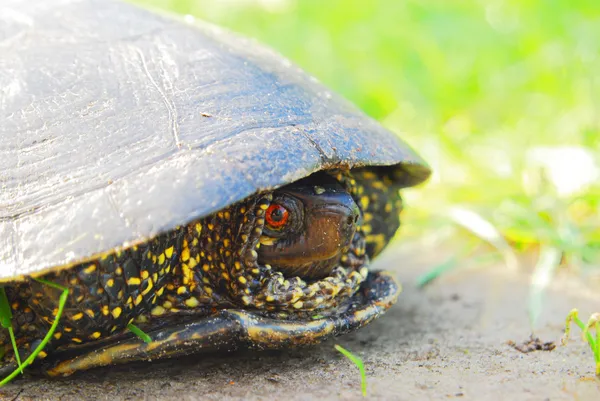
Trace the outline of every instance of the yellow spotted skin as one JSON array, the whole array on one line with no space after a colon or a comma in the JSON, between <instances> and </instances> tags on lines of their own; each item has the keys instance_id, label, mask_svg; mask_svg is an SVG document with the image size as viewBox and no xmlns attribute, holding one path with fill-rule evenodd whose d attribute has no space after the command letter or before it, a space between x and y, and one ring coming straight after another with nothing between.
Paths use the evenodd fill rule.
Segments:
<instances>
[{"instance_id":1,"label":"yellow spotted skin","mask_svg":"<svg viewBox=\"0 0 600 401\"><path fill-rule=\"evenodd\" d=\"M259 264L257 251L265 222L265 213L272 199L272 193L259 194L211 215L156 237L148 242L108 254L73 267L44 275L44 279L69 288L69 297L57 330L43 354L46 358L94 343L103 344L132 336L127 329L127 324L134 323L147 332L161 333L180 322L212 317L220 311L243 310L282 325L272 337L273 347L286 346L302 340L284 339L288 328L319 316L323 318L338 316L354 302L357 310L370 305L358 305L355 299L361 284L367 279L369 258L379 253L398 228L401 203L393 177L388 177L385 169L371 168L331 172L354 198L362 213L362 224L357 230L349 250L329 277L307 281L299 277L286 277L273 266ZM30 352L45 335L57 312L60 291L32 280L27 282L5 287L13 313L13 325L22 358ZM15 361L8 335L1 331L0 342L4 347L4 366ZM320 327L330 326L313 324L312 335L316 338L326 337L326 332L318 333ZM106 364L124 362L114 355ZM245 323L250 333L256 332L249 319ZM356 327L364 323L352 314ZM392 288L381 296L395 296ZM261 328L264 334L272 324Z\"/></svg>"},{"instance_id":2,"label":"yellow spotted skin","mask_svg":"<svg viewBox=\"0 0 600 401\"><path fill-rule=\"evenodd\" d=\"M354 198L359 200L360 207L363 211L363 222L360 228L365 235L367 253L371 259L378 255L384 248L397 231L400 225L399 216L403 208L403 204L399 191L402 180L397 171L391 172L383 168L371 168L367 169L359 169L352 172L351 178L342 174L337 178L343 180L353 179L355 183L348 182L347 186Z\"/></svg>"}]
</instances>

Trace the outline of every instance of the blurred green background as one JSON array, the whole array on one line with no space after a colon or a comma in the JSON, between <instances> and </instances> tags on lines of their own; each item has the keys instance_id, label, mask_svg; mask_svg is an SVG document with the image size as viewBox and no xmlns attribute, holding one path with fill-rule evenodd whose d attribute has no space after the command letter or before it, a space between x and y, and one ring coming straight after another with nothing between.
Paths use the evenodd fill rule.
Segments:
<instances>
[{"instance_id":1,"label":"blurred green background","mask_svg":"<svg viewBox=\"0 0 600 401\"><path fill-rule=\"evenodd\" d=\"M557 266L566 266L579 272L598 274L600 247L600 118L598 97L600 93L600 8L597 0L391 0L387 1L313 0L136 0L142 4L200 17L269 44L405 139L428 160L436 172L427 185L407 193L410 210L404 236L450 240L458 258L469 256L476 248L486 247L514 266L521 255L533 255L537 283L547 282Z\"/></svg>"}]
</instances>

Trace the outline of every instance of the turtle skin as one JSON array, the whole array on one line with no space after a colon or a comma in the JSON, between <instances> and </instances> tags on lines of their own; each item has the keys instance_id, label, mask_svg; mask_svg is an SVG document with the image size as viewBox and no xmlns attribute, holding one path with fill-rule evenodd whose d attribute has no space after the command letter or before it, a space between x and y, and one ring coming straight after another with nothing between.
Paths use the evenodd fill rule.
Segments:
<instances>
[{"instance_id":1,"label":"turtle skin","mask_svg":"<svg viewBox=\"0 0 600 401\"><path fill-rule=\"evenodd\" d=\"M381 314L395 302L400 288L391 276L383 272L369 272L367 265L385 246L397 230L402 203L399 193L397 171L380 167L334 170L326 172L338 181L352 197L359 208L361 217L348 250L325 278L307 278L285 275L277 267L259 263L258 253L265 224L265 212L273 200L274 191L257 194L208 216L179 227L140 244L99 255L72 266L60 266L38 278L69 288L69 296L57 329L33 366L51 376L64 376L94 367L177 356L202 351L279 348L315 343L363 326ZM5 286L13 317L13 323L21 360L31 353L48 331L58 311L59 290L30 278L26 281ZM9 336L3 331L0 336L4 352L0 373L15 369L15 358ZM151 337L151 342L146 343L127 330L133 322Z\"/></svg>"}]
</instances>

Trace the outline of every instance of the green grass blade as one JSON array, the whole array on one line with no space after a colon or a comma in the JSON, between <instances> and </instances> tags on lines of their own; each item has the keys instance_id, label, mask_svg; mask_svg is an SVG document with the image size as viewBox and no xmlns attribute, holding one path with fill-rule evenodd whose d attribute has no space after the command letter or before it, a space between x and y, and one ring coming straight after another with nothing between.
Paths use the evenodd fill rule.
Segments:
<instances>
[{"instance_id":1,"label":"green grass blade","mask_svg":"<svg viewBox=\"0 0 600 401\"><path fill-rule=\"evenodd\" d=\"M428 284L440 276L444 273L451 270L457 266L457 261L456 257L452 257L437 265L425 273L419 276L416 281L416 287L421 288Z\"/></svg>"},{"instance_id":2,"label":"green grass blade","mask_svg":"<svg viewBox=\"0 0 600 401\"><path fill-rule=\"evenodd\" d=\"M0 382L0 387L1 387L8 383L20 373L22 373L25 368L32 363L37 356L45 347L56 330L63 312L69 293L69 289L42 279L34 279L41 283L52 287L63 291L62 292L59 298L59 304L57 313L51 326L48 332L41 342L22 364L9 375Z\"/></svg>"},{"instance_id":3,"label":"green grass blade","mask_svg":"<svg viewBox=\"0 0 600 401\"><path fill-rule=\"evenodd\" d=\"M341 353L351 361L357 366L360 372L361 378L361 388L363 397L367 397L367 390L366 375L363 362L361 359L339 345L335 344L335 349Z\"/></svg>"},{"instance_id":4,"label":"green grass blade","mask_svg":"<svg viewBox=\"0 0 600 401\"><path fill-rule=\"evenodd\" d=\"M38 278L36 278L32 279L40 283L51 287L64 292L69 290L67 288L60 285L44 279Z\"/></svg>"},{"instance_id":5,"label":"green grass blade","mask_svg":"<svg viewBox=\"0 0 600 401\"><path fill-rule=\"evenodd\" d=\"M0 287L0 323L2 327L7 329L12 326L12 312L4 287Z\"/></svg>"},{"instance_id":6,"label":"green grass blade","mask_svg":"<svg viewBox=\"0 0 600 401\"><path fill-rule=\"evenodd\" d=\"M17 360L18 367L22 369L22 365L20 357L20 355L16 342L16 340L12 326L11 325L8 329L11 342L15 356L16 362Z\"/></svg>"},{"instance_id":7,"label":"green grass blade","mask_svg":"<svg viewBox=\"0 0 600 401\"><path fill-rule=\"evenodd\" d=\"M153 341L152 340L149 335L133 324L129 324L128 323L127 328L146 343L150 343Z\"/></svg>"},{"instance_id":8,"label":"green grass blade","mask_svg":"<svg viewBox=\"0 0 600 401\"><path fill-rule=\"evenodd\" d=\"M575 308L571 310L567 317L566 322L565 335L563 341L562 341L564 346L568 340L570 336L570 327L571 321L575 323L580 329L584 338L584 340L590 344L594 344L595 340L589 331L586 327L586 325L583 321L579 319L578 314L578 309Z\"/></svg>"},{"instance_id":9,"label":"green grass blade","mask_svg":"<svg viewBox=\"0 0 600 401\"><path fill-rule=\"evenodd\" d=\"M556 269L560 262L562 253L559 249L552 247L543 247L540 252L539 260L536 265L532 277L528 308L531 327L535 327L539 317L543 308L543 299L544 293L552 278Z\"/></svg>"},{"instance_id":10,"label":"green grass blade","mask_svg":"<svg viewBox=\"0 0 600 401\"><path fill-rule=\"evenodd\" d=\"M589 345L594 355L595 367L595 374L600 378L600 313L593 313L588 320L587 324L585 324L578 318L578 309L572 309L570 313L567 315L566 322L565 334L561 342L565 346L570 336L570 326L573 321L582 331L582 335L584 339ZM596 330L595 339L590 330Z\"/></svg>"},{"instance_id":11,"label":"green grass blade","mask_svg":"<svg viewBox=\"0 0 600 401\"><path fill-rule=\"evenodd\" d=\"M585 326L584 333L593 352L596 366L596 372L598 375L598 369L600 365L600 336L599 332L600 326L600 313L593 313L588 320L587 324ZM595 339L591 334L590 330L595 330L596 334Z\"/></svg>"},{"instance_id":12,"label":"green grass blade","mask_svg":"<svg viewBox=\"0 0 600 401\"><path fill-rule=\"evenodd\" d=\"M475 240L476 244L470 243L457 250L455 254L446 260L436 265L416 279L416 287L421 288L429 284L435 279L459 266L459 261L464 259L469 255L473 253L479 244L479 240Z\"/></svg>"},{"instance_id":13,"label":"green grass blade","mask_svg":"<svg viewBox=\"0 0 600 401\"><path fill-rule=\"evenodd\" d=\"M481 215L472 210L462 207L454 206L447 213L449 218L455 223L468 230L480 239L485 241L491 245L503 256L506 266L512 270L516 270L518 266L518 261L511 247L506 241L504 237L495 226Z\"/></svg>"},{"instance_id":14,"label":"green grass blade","mask_svg":"<svg viewBox=\"0 0 600 401\"><path fill-rule=\"evenodd\" d=\"M567 316L565 323L565 333L561 341L562 345L566 345L570 337L571 326L571 322L575 322L576 325L581 329L584 334L585 332L585 326L583 322L578 318L578 309L574 307Z\"/></svg>"},{"instance_id":15,"label":"green grass blade","mask_svg":"<svg viewBox=\"0 0 600 401\"><path fill-rule=\"evenodd\" d=\"M596 370L596 375L600 377L600 321L596 321L595 324L596 338L595 349L594 356L595 354Z\"/></svg>"},{"instance_id":16,"label":"green grass blade","mask_svg":"<svg viewBox=\"0 0 600 401\"><path fill-rule=\"evenodd\" d=\"M3 328L8 330L16 360L19 367L23 366L22 365L18 348L17 346L13 328L12 325L12 312L4 287L0 287L0 322Z\"/></svg>"}]
</instances>

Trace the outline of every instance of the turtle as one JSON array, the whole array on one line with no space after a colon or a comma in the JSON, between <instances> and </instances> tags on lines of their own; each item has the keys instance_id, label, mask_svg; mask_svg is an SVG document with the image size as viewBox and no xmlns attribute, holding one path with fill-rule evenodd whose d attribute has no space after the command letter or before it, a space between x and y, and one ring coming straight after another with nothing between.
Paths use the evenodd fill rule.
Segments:
<instances>
[{"instance_id":1,"label":"turtle","mask_svg":"<svg viewBox=\"0 0 600 401\"><path fill-rule=\"evenodd\" d=\"M278 349L317 343L366 325L395 303L401 288L391 273L369 269L371 262L397 232L403 205L399 190L424 182L432 170L405 142L280 55L253 40L205 22L162 13L117 1L94 0L15 0L0 12L0 281L5 311L0 337L0 373L7 374L30 355L32 367L50 376L63 376L96 367L215 351Z\"/></svg>"}]
</instances>

